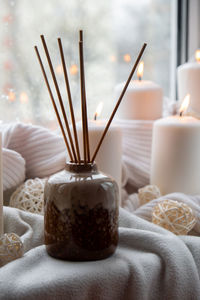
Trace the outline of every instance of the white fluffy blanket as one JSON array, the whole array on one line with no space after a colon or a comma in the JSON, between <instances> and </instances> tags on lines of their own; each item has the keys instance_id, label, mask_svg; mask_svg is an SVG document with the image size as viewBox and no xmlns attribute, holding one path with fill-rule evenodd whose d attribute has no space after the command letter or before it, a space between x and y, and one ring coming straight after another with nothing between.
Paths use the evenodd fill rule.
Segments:
<instances>
[{"instance_id":1,"label":"white fluffy blanket","mask_svg":"<svg viewBox=\"0 0 200 300\"><path fill-rule=\"evenodd\" d=\"M44 128L37 126L26 125L21 123L0 123L0 130L3 134L2 141L3 139L3 182L4 190L9 189L23 182L27 178L43 177L51 175L64 167L66 159L65 146L62 137L55 134Z\"/></svg>"},{"instance_id":2,"label":"white fluffy blanket","mask_svg":"<svg viewBox=\"0 0 200 300\"><path fill-rule=\"evenodd\" d=\"M143 206L139 206L137 194L128 195L123 189L123 205L125 209L120 208L120 220L119 225L120 241L116 253L111 257L103 261L77 263L60 261L48 256L43 245L43 217L20 211L14 208L4 207L4 218L5 232L14 232L21 236L25 246L25 255L20 259L9 263L0 269L0 299L74 299L100 300L157 299L183 299L193 300L200 299L200 283L199 279L200 265L199 251L200 247L200 208L200 196L192 197L181 194L172 194L164 197L187 203L194 208L198 221L192 233L197 236L177 236L151 223L151 212L153 207L158 200L154 200ZM41 127L19 124L1 124L0 128L3 132L4 174L4 189L10 188L22 182L25 178L47 176L63 168L65 161L65 148L62 138ZM122 124L123 129L127 134L130 146L124 142L124 158L126 162L123 179L125 185L127 181L135 186L148 183L148 167L150 160L149 150L151 130L145 127L148 123L141 125L134 123ZM134 138L139 149L146 149L147 157L136 160L143 153L134 148ZM137 127L142 131L137 135ZM132 153L131 148L135 151L131 160ZM133 133L131 141L130 129ZM145 139L149 143L145 145Z\"/></svg>"},{"instance_id":3,"label":"white fluffy blanket","mask_svg":"<svg viewBox=\"0 0 200 300\"><path fill-rule=\"evenodd\" d=\"M109 258L104 260L91 262L70 262L57 260L48 256L43 245L43 217L20 211L16 209L5 207L5 232L15 231L23 240L26 252L23 257L6 265L0 269L0 299L12 300L42 300L47 299L90 300L132 300L136 299L169 300L185 299L192 300L200 299L200 284L199 280L200 262L199 250L200 246L200 237L184 236L178 237L171 233L122 209L120 211L119 232L120 236L119 245L115 254Z\"/></svg>"}]
</instances>

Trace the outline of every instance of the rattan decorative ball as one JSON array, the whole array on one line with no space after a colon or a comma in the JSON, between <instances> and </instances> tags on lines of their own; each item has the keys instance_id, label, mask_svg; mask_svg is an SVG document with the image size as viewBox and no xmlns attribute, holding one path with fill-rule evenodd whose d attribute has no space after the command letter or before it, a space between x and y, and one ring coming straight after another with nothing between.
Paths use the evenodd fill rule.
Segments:
<instances>
[{"instance_id":1,"label":"rattan decorative ball","mask_svg":"<svg viewBox=\"0 0 200 300\"><path fill-rule=\"evenodd\" d=\"M139 189L138 191L138 195L140 202L141 205L143 205L152 200L155 199L159 198L161 195L159 188L155 185L148 185L144 187Z\"/></svg>"},{"instance_id":2,"label":"rattan decorative ball","mask_svg":"<svg viewBox=\"0 0 200 300\"><path fill-rule=\"evenodd\" d=\"M23 250L23 244L20 238L17 234L13 233L7 233L0 236L0 266L2 266L9 262L14 260L23 256L24 251Z\"/></svg>"},{"instance_id":3,"label":"rattan decorative ball","mask_svg":"<svg viewBox=\"0 0 200 300\"><path fill-rule=\"evenodd\" d=\"M10 206L13 207L29 212L43 215L44 209L44 188L46 180L46 178L44 179L37 178L33 179L30 179L26 181L20 186L17 189L12 195L10 199Z\"/></svg>"},{"instance_id":4,"label":"rattan decorative ball","mask_svg":"<svg viewBox=\"0 0 200 300\"><path fill-rule=\"evenodd\" d=\"M154 208L152 214L152 222L172 232L177 235L185 235L193 228L196 223L196 220L192 210L188 205L172 200L161 200Z\"/></svg>"}]
</instances>

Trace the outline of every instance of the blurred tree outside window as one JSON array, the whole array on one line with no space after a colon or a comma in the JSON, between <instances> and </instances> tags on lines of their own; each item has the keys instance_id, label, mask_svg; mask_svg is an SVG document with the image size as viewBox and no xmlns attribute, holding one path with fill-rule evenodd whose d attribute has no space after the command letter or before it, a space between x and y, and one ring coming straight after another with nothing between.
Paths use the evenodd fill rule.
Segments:
<instances>
[{"instance_id":1,"label":"blurred tree outside window","mask_svg":"<svg viewBox=\"0 0 200 300\"><path fill-rule=\"evenodd\" d=\"M20 121L48 126L50 128L56 128L57 122L36 56L33 46L37 44L50 80L51 77L39 35L44 34L51 56L61 91L65 104L67 104L67 97L57 41L57 37L61 37L65 53L65 57L69 75L71 88L77 119L80 119L80 85L79 78L78 33L79 29L84 29L84 43L85 65L88 111L89 118L93 118L98 103L103 101L104 105L102 114L104 118L109 116L115 103L114 94L114 87L118 83L126 80L138 53L143 43L147 42L148 46L144 56L145 67L144 72L144 78L157 82L163 88L165 97L170 95L170 68L172 52L171 34L172 0L109 0L94 1L90 0L55 0L32 1L22 0L5 0L1 1L0 20L1 24L0 31L0 43L1 47L0 62L0 98L1 102L0 119L4 121ZM56 94L52 81L50 81L56 99Z\"/></svg>"}]
</instances>

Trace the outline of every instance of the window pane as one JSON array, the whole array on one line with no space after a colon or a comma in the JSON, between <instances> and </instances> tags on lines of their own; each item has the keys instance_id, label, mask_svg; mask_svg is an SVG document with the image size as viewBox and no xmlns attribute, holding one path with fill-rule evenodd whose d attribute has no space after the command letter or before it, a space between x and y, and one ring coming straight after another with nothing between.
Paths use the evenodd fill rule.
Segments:
<instances>
[{"instance_id":1,"label":"window pane","mask_svg":"<svg viewBox=\"0 0 200 300\"><path fill-rule=\"evenodd\" d=\"M67 103L66 91L63 76L57 42L57 37L61 36L70 79L71 90L77 117L80 118L80 93L78 47L78 31L81 27L84 31L84 46L88 112L89 118L93 117L97 105L100 101L104 101L103 116L109 116L115 103L114 94L114 87L118 83L126 80L136 57L143 43L148 43L144 59L145 64L144 79L149 79L156 82L162 86L167 97L170 92L170 85L171 30L172 1L154 0L113 0L109 1L75 0L62 1L36 0L32 1L20 0L8 0L1 3L1 25L0 29L1 47L0 64L1 68L0 77L0 91L1 103L0 118L6 121L17 120L53 127L57 126L54 113L33 46L37 44L50 80L51 77L40 39L40 34L44 34L47 42L64 101ZM56 96L52 81L50 81L54 96Z\"/></svg>"}]
</instances>

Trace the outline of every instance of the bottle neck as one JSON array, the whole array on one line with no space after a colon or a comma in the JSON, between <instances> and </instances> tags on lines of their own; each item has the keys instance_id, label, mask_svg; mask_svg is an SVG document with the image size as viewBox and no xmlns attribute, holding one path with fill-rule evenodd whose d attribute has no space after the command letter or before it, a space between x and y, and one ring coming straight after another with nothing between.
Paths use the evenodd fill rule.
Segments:
<instances>
[{"instance_id":1,"label":"bottle neck","mask_svg":"<svg viewBox=\"0 0 200 300\"><path fill-rule=\"evenodd\" d=\"M98 171L98 169L96 163L87 163L85 164L82 160L81 163L66 162L65 169L70 172L77 173L97 173Z\"/></svg>"}]
</instances>

